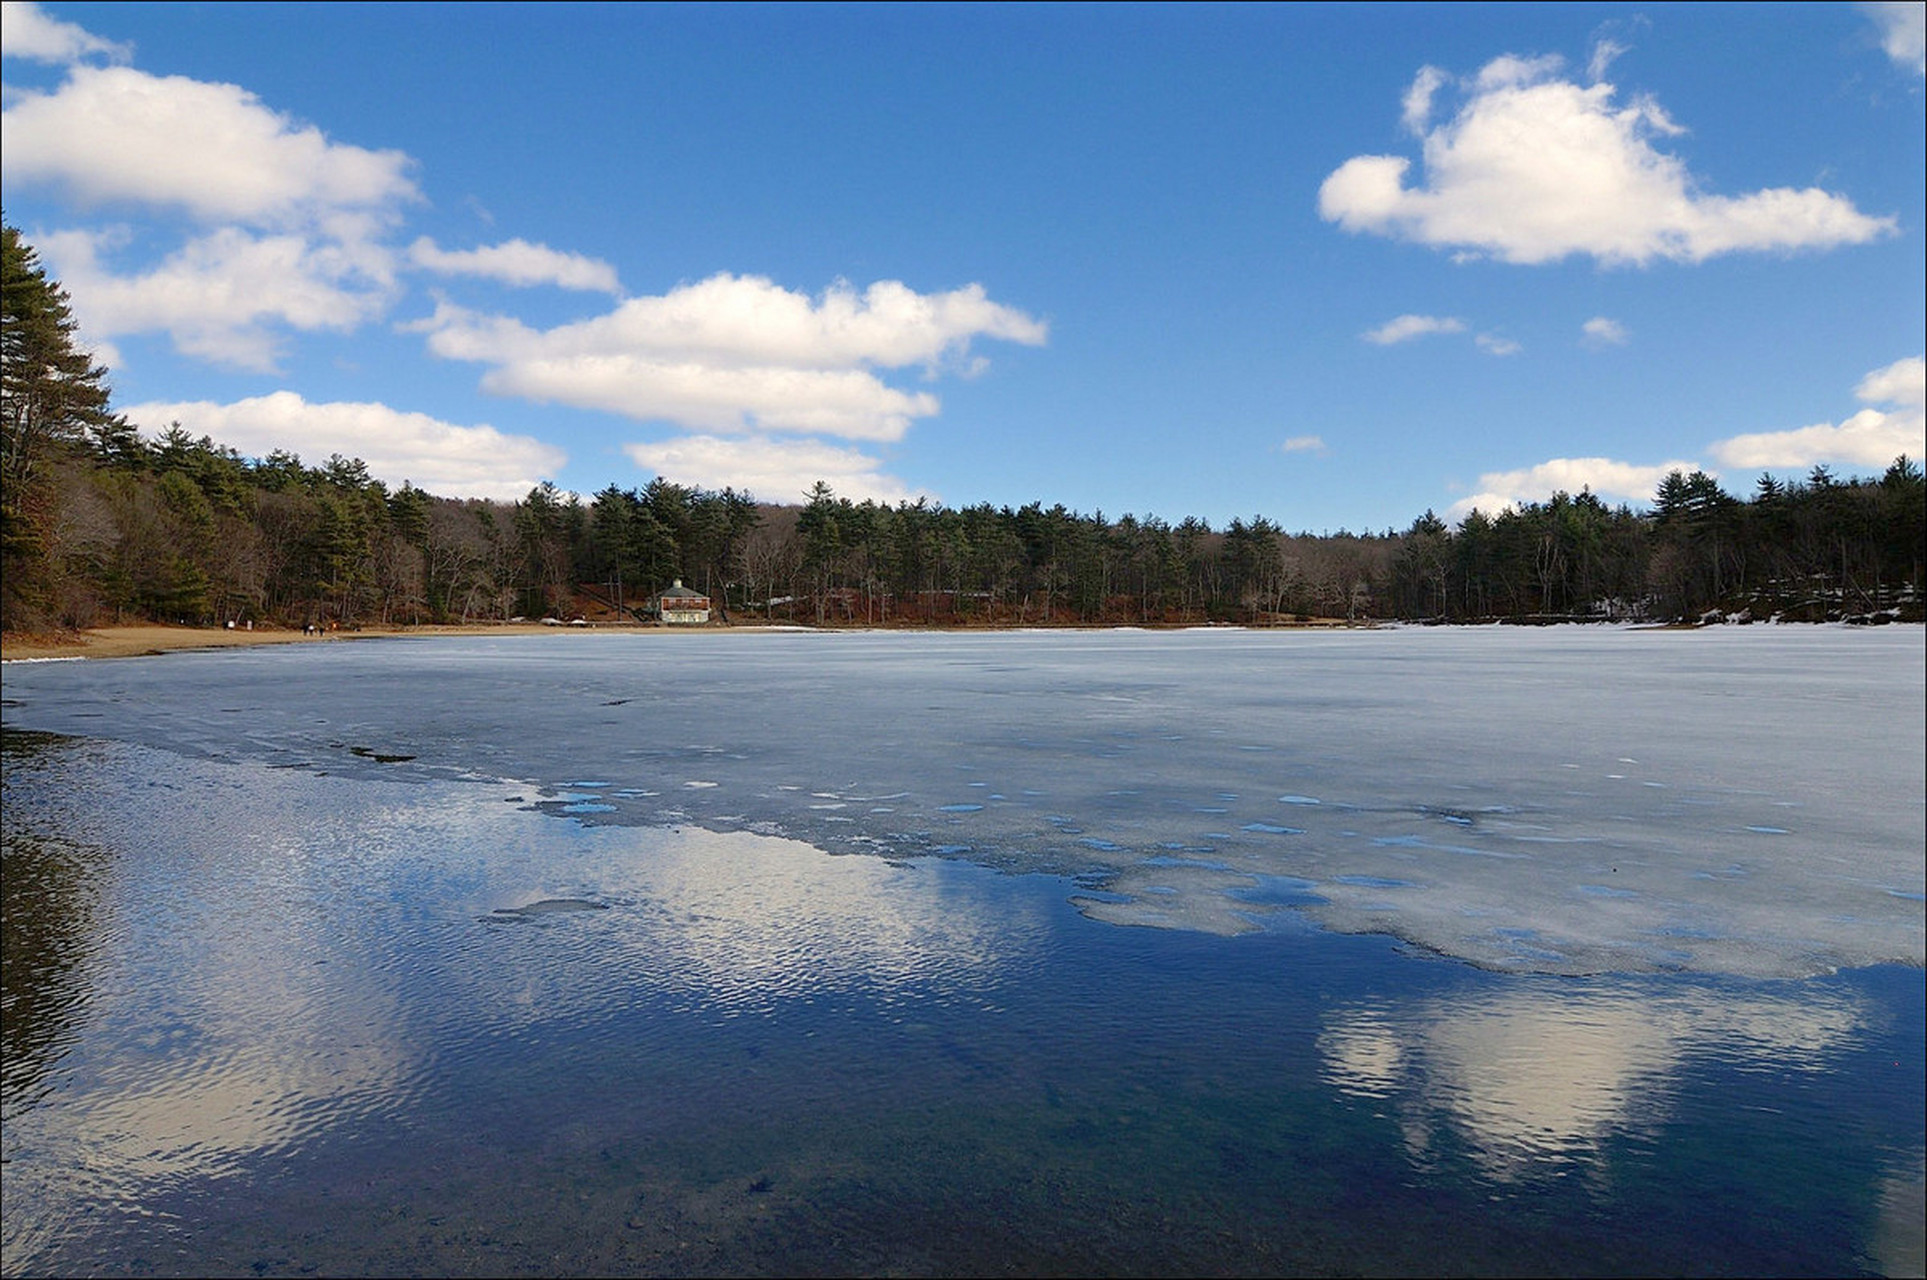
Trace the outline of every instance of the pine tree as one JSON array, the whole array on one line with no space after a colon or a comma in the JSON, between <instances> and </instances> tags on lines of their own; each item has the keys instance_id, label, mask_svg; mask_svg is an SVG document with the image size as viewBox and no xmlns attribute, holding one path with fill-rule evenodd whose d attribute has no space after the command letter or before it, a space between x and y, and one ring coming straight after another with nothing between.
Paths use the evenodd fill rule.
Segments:
<instances>
[{"instance_id":1,"label":"pine tree","mask_svg":"<svg viewBox=\"0 0 1927 1280\"><path fill-rule=\"evenodd\" d=\"M49 464L56 455L86 440L90 432L111 437L125 428L109 411L106 371L75 345L76 326L65 291L47 277L35 252L12 226L5 226L0 305L0 548L4 553L5 626L34 623L38 596L47 577L46 550L54 518L52 488L46 483Z\"/></svg>"}]
</instances>

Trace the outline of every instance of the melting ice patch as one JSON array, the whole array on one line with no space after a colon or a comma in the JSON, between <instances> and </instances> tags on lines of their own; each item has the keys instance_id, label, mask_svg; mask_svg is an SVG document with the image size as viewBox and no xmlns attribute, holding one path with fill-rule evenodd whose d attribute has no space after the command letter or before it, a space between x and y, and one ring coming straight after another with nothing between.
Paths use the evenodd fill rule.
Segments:
<instances>
[{"instance_id":1,"label":"melting ice patch","mask_svg":"<svg viewBox=\"0 0 1927 1280\"><path fill-rule=\"evenodd\" d=\"M1684 969L1785 976L1882 961L1923 964L1924 706L1922 628L1758 627L1679 633L1616 628L1399 629L1325 634L1229 630L971 634L748 632L617 637L558 662L548 636L222 650L174 659L8 665L7 725L119 739L212 759L249 759L350 777L568 778L544 810L581 823L680 824L793 836L826 850L896 858L933 854L1079 877L1085 914L1111 922L1236 933L1281 926L1296 913L1338 930L1386 932L1493 969L1569 972ZM582 714L620 699L649 701L647 739ZM316 754L316 741L405 743L411 762ZM1202 850L1196 865L1170 863L1172 850Z\"/></svg>"}]
</instances>

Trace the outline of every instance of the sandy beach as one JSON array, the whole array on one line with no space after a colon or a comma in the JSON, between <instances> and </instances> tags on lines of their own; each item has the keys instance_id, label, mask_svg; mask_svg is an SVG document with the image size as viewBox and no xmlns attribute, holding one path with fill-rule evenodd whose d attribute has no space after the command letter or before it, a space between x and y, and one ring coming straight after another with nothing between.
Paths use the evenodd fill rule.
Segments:
<instances>
[{"instance_id":1,"label":"sandy beach","mask_svg":"<svg viewBox=\"0 0 1927 1280\"><path fill-rule=\"evenodd\" d=\"M581 632L584 628L546 626L538 623L474 624L470 625L368 626L356 630L304 635L300 630L278 628L236 629L140 624L105 627L54 635L0 634L0 661L146 656L177 651L251 645L294 643L325 643L378 637L471 634L521 634ZM594 628L595 630L635 631L656 629L632 626Z\"/></svg>"}]
</instances>

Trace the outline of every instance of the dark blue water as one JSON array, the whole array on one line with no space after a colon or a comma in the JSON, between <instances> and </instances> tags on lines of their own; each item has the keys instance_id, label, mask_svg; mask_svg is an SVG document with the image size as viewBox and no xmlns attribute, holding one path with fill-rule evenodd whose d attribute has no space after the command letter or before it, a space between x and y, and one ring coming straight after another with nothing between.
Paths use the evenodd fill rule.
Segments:
<instances>
[{"instance_id":1,"label":"dark blue water","mask_svg":"<svg viewBox=\"0 0 1927 1280\"><path fill-rule=\"evenodd\" d=\"M1077 909L1103 882L1000 872L959 858L844 856L749 832L587 825L611 778L581 777L577 800L494 782L332 776L92 740L8 732L5 759L4 1271L8 1274L1918 1274L1922 1259L1923 973L1886 965L1780 982L1695 974L1569 976L1493 973L1377 937L1324 934L1288 908L1242 936L1107 924ZM1289 907L1310 885L1281 876L1242 892Z\"/></svg>"}]
</instances>

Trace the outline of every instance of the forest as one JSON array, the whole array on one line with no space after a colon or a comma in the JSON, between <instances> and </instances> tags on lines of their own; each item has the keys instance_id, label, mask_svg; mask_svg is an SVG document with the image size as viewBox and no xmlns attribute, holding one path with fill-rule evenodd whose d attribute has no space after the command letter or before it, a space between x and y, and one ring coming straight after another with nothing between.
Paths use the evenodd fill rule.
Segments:
<instances>
[{"instance_id":1,"label":"forest","mask_svg":"<svg viewBox=\"0 0 1927 1280\"><path fill-rule=\"evenodd\" d=\"M1607 505L1588 491L1465 518L1454 528L1429 510L1401 531L1296 534L1262 514L1214 528L1198 518L1086 514L1035 501L1020 508L850 501L822 483L788 503L654 480L639 489L610 485L586 500L544 481L515 503L441 497L371 477L364 461L334 455L313 464L286 450L249 458L179 423L150 440L113 412L106 374L77 347L69 300L15 229L6 226L0 384L0 627L37 633L137 620L339 627L548 618L647 621L653 596L678 580L712 597L719 620L877 626L1244 624L1752 620L1920 621L1927 542L1927 479L1904 454L1877 476L1837 477L1822 465L1797 482L1764 475L1741 497L1702 471L1667 474L1646 510Z\"/></svg>"}]
</instances>

